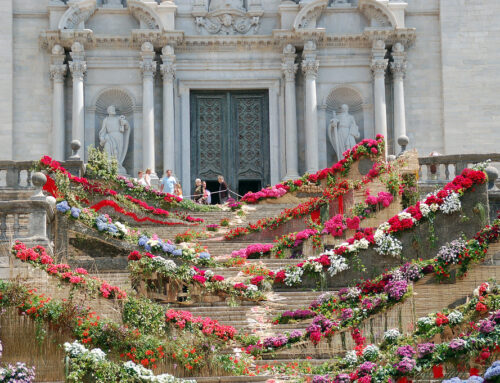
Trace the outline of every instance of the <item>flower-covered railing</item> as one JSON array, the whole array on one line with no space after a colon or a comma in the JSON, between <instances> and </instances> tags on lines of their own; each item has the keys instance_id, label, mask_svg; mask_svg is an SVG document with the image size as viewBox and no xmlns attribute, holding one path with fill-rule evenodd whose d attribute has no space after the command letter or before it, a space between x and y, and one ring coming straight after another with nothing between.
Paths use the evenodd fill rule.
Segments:
<instances>
[{"instance_id":1,"label":"flower-covered railing","mask_svg":"<svg viewBox=\"0 0 500 383\"><path fill-rule=\"evenodd\" d=\"M285 194L297 191L306 184L318 184L318 182L326 179L329 177L346 176L348 173L352 164L363 157L374 158L380 157L380 153L383 153L385 142L383 137L378 135L376 140L369 139L365 139L343 154L344 158L330 168L326 168L313 174L306 174L301 178L294 180L289 180L269 188L265 188L256 193L250 192L243 196L242 201L252 204L269 198L276 199L284 196Z\"/></svg>"}]
</instances>

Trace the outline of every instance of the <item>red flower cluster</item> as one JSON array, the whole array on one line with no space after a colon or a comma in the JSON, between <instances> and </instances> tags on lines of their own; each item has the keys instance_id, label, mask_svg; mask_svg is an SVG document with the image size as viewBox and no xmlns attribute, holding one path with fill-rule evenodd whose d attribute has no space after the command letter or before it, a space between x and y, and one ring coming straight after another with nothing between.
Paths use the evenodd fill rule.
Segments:
<instances>
[{"instance_id":1,"label":"red flower cluster","mask_svg":"<svg viewBox=\"0 0 500 383\"><path fill-rule=\"evenodd\" d=\"M449 323L449 319L448 318L445 314L441 313L437 313L437 316L435 322L437 326L443 326Z\"/></svg>"},{"instance_id":2,"label":"red flower cluster","mask_svg":"<svg viewBox=\"0 0 500 383\"><path fill-rule=\"evenodd\" d=\"M201 330L203 334L210 336L214 336L219 339L226 341L233 339L237 332L235 328L231 326L220 325L218 321L210 318L194 317L189 311L178 311L170 309L165 313L166 322L176 325L179 329L190 328L197 328Z\"/></svg>"}]
</instances>

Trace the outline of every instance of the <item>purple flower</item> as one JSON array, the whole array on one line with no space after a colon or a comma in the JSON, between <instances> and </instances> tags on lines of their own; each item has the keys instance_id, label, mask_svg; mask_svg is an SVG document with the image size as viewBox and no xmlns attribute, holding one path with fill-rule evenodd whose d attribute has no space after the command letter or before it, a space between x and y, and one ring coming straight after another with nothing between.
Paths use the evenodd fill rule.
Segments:
<instances>
[{"instance_id":1,"label":"purple flower","mask_svg":"<svg viewBox=\"0 0 500 383\"><path fill-rule=\"evenodd\" d=\"M288 339L285 335L281 334L277 334L275 337L271 337L267 338L263 341L263 346L266 348L279 348L287 344L288 340Z\"/></svg>"},{"instance_id":2,"label":"purple flower","mask_svg":"<svg viewBox=\"0 0 500 383\"><path fill-rule=\"evenodd\" d=\"M402 346L397 349L397 355L403 358L408 357L406 358L410 358L416 353L412 346L408 345L404 346Z\"/></svg>"},{"instance_id":3,"label":"purple flower","mask_svg":"<svg viewBox=\"0 0 500 383\"><path fill-rule=\"evenodd\" d=\"M462 350L465 346L466 345L466 341L462 339L455 339L451 341L449 345L450 349L454 351L458 350Z\"/></svg>"},{"instance_id":4,"label":"purple flower","mask_svg":"<svg viewBox=\"0 0 500 383\"><path fill-rule=\"evenodd\" d=\"M424 344L419 344L417 345L418 355L419 358L422 358L427 355L432 353L434 351L435 345L432 343L422 343Z\"/></svg>"},{"instance_id":5,"label":"purple flower","mask_svg":"<svg viewBox=\"0 0 500 383\"><path fill-rule=\"evenodd\" d=\"M351 380L349 375L347 374L340 374L336 376L334 380L334 383L350 383Z\"/></svg>"},{"instance_id":6,"label":"purple flower","mask_svg":"<svg viewBox=\"0 0 500 383\"><path fill-rule=\"evenodd\" d=\"M342 321L346 321L352 318L353 316L353 310L350 308L344 308L346 309L342 309L341 313L341 317Z\"/></svg>"},{"instance_id":7,"label":"purple flower","mask_svg":"<svg viewBox=\"0 0 500 383\"><path fill-rule=\"evenodd\" d=\"M359 371L364 374L370 374L375 367L376 369L376 364L372 362L368 361L366 361L359 366Z\"/></svg>"},{"instance_id":8,"label":"purple flower","mask_svg":"<svg viewBox=\"0 0 500 383\"><path fill-rule=\"evenodd\" d=\"M294 341L299 339L303 336L302 331L298 330L294 330L290 333L289 337L289 341L294 340Z\"/></svg>"},{"instance_id":9,"label":"purple flower","mask_svg":"<svg viewBox=\"0 0 500 383\"><path fill-rule=\"evenodd\" d=\"M325 376L319 375L317 375L313 377L312 383L330 383L331 381L326 374Z\"/></svg>"},{"instance_id":10,"label":"purple flower","mask_svg":"<svg viewBox=\"0 0 500 383\"><path fill-rule=\"evenodd\" d=\"M422 269L422 272L425 274L430 274L434 272L434 266L432 265L428 265L426 266Z\"/></svg>"},{"instance_id":11,"label":"purple flower","mask_svg":"<svg viewBox=\"0 0 500 383\"><path fill-rule=\"evenodd\" d=\"M386 286L384 287L384 291L388 294L389 298L393 299L394 300L399 301L407 291L408 285L406 281L404 280L399 280L397 281L392 281L388 282Z\"/></svg>"},{"instance_id":12,"label":"purple flower","mask_svg":"<svg viewBox=\"0 0 500 383\"><path fill-rule=\"evenodd\" d=\"M495 322L494 322L490 320L486 319L480 322L479 331L484 334L487 334L493 332L495 328Z\"/></svg>"},{"instance_id":13,"label":"purple flower","mask_svg":"<svg viewBox=\"0 0 500 383\"><path fill-rule=\"evenodd\" d=\"M490 320L491 320L497 323L500 323L500 310L498 310L490 316Z\"/></svg>"},{"instance_id":14,"label":"purple flower","mask_svg":"<svg viewBox=\"0 0 500 383\"><path fill-rule=\"evenodd\" d=\"M413 359L406 357L404 359L395 365L395 366L400 373L406 373L410 372L414 369L416 365L416 361Z\"/></svg>"}]
</instances>

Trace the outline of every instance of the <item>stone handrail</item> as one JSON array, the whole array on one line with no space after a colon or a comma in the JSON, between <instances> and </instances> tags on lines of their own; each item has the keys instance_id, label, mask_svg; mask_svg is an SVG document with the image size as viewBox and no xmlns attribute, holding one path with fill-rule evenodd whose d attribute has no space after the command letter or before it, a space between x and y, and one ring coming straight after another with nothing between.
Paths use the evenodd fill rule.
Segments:
<instances>
[{"instance_id":1,"label":"stone handrail","mask_svg":"<svg viewBox=\"0 0 500 383\"><path fill-rule=\"evenodd\" d=\"M52 226L55 216L55 205L45 200L17 200L15 201L0 201L0 242L5 242L18 239L49 240L53 234Z\"/></svg>"},{"instance_id":2,"label":"stone handrail","mask_svg":"<svg viewBox=\"0 0 500 383\"><path fill-rule=\"evenodd\" d=\"M22 189L30 189L34 187L31 181L32 169L35 161L18 161L2 160L0 163L0 190L3 189L17 190ZM60 164L73 174L79 176L83 176L84 172L84 165L83 161L77 160L70 160L63 162Z\"/></svg>"},{"instance_id":3,"label":"stone handrail","mask_svg":"<svg viewBox=\"0 0 500 383\"><path fill-rule=\"evenodd\" d=\"M493 162L500 162L500 153L491 153L487 154L468 154L446 155L441 155L419 158L419 180L422 182L438 183L452 180L455 176L460 174L462 170L473 164L483 162L489 159Z\"/></svg>"}]
</instances>

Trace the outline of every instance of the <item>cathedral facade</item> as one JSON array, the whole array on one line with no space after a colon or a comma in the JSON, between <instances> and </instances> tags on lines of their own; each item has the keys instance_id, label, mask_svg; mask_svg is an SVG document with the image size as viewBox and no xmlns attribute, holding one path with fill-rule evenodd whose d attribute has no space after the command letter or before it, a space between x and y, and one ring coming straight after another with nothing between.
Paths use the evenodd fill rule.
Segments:
<instances>
[{"instance_id":1,"label":"cathedral facade","mask_svg":"<svg viewBox=\"0 0 500 383\"><path fill-rule=\"evenodd\" d=\"M500 138L500 103L496 94L500 80L499 39L494 31L500 28L500 5L497 0L299 0L8 0L0 11L0 36L4 53L0 61L0 135L2 159L26 160L49 154L60 161L70 157L70 141L81 141L80 157L85 157L89 146L104 147L119 160L121 172L131 175L148 168L158 175L171 168L188 191L196 177L213 182L223 173L233 189L242 193L328 166L346 149L359 140L382 134L388 138L388 153L398 152L397 137L409 136L411 146L427 156L432 150L443 154L495 152Z\"/></svg>"}]
</instances>

